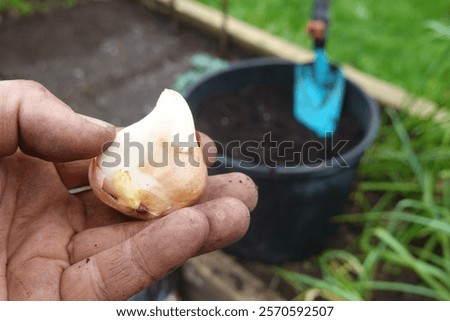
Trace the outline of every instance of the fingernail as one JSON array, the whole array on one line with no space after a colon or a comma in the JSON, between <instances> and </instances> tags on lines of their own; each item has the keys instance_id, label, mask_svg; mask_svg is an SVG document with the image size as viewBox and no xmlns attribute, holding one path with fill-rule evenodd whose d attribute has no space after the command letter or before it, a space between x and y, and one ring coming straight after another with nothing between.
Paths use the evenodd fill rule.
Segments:
<instances>
[{"instance_id":1,"label":"fingernail","mask_svg":"<svg viewBox=\"0 0 450 321\"><path fill-rule=\"evenodd\" d=\"M81 117L97 125L107 128L111 128L115 127L115 126L109 123L99 119L84 115L80 114L79 114Z\"/></svg>"}]
</instances>

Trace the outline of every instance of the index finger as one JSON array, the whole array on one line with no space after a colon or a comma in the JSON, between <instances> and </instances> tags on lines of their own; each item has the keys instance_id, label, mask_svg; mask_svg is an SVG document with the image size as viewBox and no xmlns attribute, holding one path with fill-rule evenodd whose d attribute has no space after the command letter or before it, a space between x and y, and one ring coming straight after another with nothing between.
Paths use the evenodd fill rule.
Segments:
<instances>
[{"instance_id":1,"label":"index finger","mask_svg":"<svg viewBox=\"0 0 450 321\"><path fill-rule=\"evenodd\" d=\"M115 129L98 120L87 118L75 113L72 109L57 98L39 83L32 81L20 80L0 81L0 134L2 138L0 142L0 157L11 155L19 148L26 154L50 161L68 161L91 158L102 152L102 147L105 143L114 139Z\"/></svg>"}]
</instances>

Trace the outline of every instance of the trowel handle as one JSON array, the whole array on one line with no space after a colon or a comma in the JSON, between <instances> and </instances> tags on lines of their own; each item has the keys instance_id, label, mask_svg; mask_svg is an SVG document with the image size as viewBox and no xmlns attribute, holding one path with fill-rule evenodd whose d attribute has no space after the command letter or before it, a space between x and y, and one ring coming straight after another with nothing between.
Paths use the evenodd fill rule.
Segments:
<instances>
[{"instance_id":1,"label":"trowel handle","mask_svg":"<svg viewBox=\"0 0 450 321\"><path fill-rule=\"evenodd\" d=\"M314 48L317 49L324 48L325 46L325 38L321 38L323 39L314 39Z\"/></svg>"},{"instance_id":2,"label":"trowel handle","mask_svg":"<svg viewBox=\"0 0 450 321\"><path fill-rule=\"evenodd\" d=\"M312 13L311 20L308 24L308 31L314 38L314 44L315 48L323 48L325 45L327 31L329 19L329 0L314 0L314 4Z\"/></svg>"},{"instance_id":3,"label":"trowel handle","mask_svg":"<svg viewBox=\"0 0 450 321\"><path fill-rule=\"evenodd\" d=\"M311 19L316 20L322 20L328 23L329 19L329 0L314 0L314 5L312 13Z\"/></svg>"}]
</instances>

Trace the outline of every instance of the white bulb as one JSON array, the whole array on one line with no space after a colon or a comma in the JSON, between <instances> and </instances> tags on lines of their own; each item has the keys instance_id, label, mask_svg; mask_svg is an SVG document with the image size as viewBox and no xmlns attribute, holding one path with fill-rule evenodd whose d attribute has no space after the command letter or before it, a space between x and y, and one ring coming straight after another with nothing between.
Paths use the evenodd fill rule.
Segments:
<instances>
[{"instance_id":1,"label":"white bulb","mask_svg":"<svg viewBox=\"0 0 450 321\"><path fill-rule=\"evenodd\" d=\"M97 196L107 204L127 215L144 219L148 219L169 213L174 210L190 205L198 199L203 191L206 184L207 172L201 149L198 144L192 115L187 103L181 95L175 91L166 89L161 95L151 113L141 120L118 132L113 143L104 153L92 161L90 171L90 183Z\"/></svg>"}]
</instances>

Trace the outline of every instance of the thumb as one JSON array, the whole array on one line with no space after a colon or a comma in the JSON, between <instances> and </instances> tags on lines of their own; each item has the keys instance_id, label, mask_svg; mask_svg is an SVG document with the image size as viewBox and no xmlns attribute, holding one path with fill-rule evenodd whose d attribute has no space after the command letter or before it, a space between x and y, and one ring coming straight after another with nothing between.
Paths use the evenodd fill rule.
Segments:
<instances>
[{"instance_id":1,"label":"thumb","mask_svg":"<svg viewBox=\"0 0 450 321\"><path fill-rule=\"evenodd\" d=\"M93 118L78 114L57 98L41 85L32 81L15 80L0 82L0 116L4 119L0 123L0 134L2 138L0 142L0 157L13 154L19 148L25 153L45 160L61 162L91 158L101 153L104 145L113 140L116 132L114 126Z\"/></svg>"}]
</instances>

